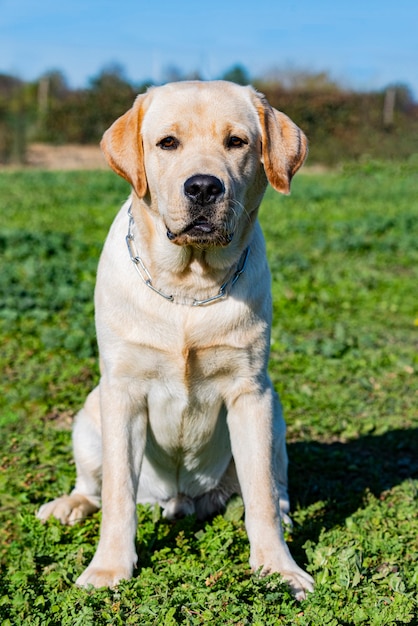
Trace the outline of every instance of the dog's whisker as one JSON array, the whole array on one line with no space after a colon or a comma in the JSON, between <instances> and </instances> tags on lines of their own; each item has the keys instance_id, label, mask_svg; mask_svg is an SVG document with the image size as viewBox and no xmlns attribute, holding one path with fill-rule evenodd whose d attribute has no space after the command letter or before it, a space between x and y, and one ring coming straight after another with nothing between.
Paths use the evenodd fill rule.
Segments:
<instances>
[{"instance_id":1,"label":"dog's whisker","mask_svg":"<svg viewBox=\"0 0 418 626\"><path fill-rule=\"evenodd\" d=\"M231 199L231 209L234 213L235 216L237 216L236 209L235 211L235 206L239 207L241 209L242 213L242 214L246 219L249 224L251 223L251 217L246 208L241 202L235 199Z\"/></svg>"}]
</instances>

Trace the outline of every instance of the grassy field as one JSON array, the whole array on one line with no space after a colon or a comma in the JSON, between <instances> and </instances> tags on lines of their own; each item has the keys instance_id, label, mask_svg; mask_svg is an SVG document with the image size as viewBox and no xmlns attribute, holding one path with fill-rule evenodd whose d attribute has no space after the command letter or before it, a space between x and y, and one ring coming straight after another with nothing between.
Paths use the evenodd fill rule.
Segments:
<instances>
[{"instance_id":1,"label":"grassy field","mask_svg":"<svg viewBox=\"0 0 418 626\"><path fill-rule=\"evenodd\" d=\"M41 503L71 489L75 476L70 437L72 418L98 377L92 301L96 264L104 238L117 208L130 190L111 172L0 172L0 350L1 383L0 406L0 622L5 625L176 625L353 625L417 624L418 552L417 488L418 482L417 348L418 344L418 179L415 165L367 163L338 173L296 176L291 197L280 197L269 189L261 211L273 277L274 321L270 370L285 407L288 426L290 490L295 526L288 540L296 560L316 578L316 591L304 603L295 602L277 575L261 579L249 573L249 553L240 499L231 500L225 515L203 524L189 518L172 524L162 519L158 508L139 507L138 547L141 565L133 580L121 584L118 589L89 592L76 588L73 582L92 556L98 539L100 513L72 529L53 521L41 526L33 514Z\"/></svg>"}]
</instances>

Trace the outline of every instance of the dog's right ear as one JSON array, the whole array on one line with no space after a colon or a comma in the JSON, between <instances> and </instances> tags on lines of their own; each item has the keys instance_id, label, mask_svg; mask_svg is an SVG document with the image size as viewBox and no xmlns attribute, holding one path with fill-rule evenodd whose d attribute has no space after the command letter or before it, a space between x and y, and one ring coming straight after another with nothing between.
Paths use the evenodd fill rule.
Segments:
<instances>
[{"instance_id":1,"label":"dog's right ear","mask_svg":"<svg viewBox=\"0 0 418 626\"><path fill-rule=\"evenodd\" d=\"M147 182L145 170L143 148L141 134L141 125L144 112L144 100L148 94L140 94L136 99L132 108L114 122L110 128L104 134L100 146L111 168L118 174L130 183L139 197L145 196L147 189Z\"/></svg>"}]
</instances>

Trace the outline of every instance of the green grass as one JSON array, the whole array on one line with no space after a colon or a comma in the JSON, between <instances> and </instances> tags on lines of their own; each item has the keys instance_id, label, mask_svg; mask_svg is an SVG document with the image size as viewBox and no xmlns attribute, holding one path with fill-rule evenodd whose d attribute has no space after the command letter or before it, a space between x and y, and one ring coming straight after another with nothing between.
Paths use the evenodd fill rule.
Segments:
<instances>
[{"instance_id":1,"label":"green grass","mask_svg":"<svg viewBox=\"0 0 418 626\"><path fill-rule=\"evenodd\" d=\"M114 590L85 591L74 587L74 581L95 552L101 513L72 529L52 521L43 526L33 516L40 503L71 489L76 474L71 454L71 419L98 378L92 298L98 255L111 220L130 189L111 172L9 172L0 174L0 331L1 335L0 458L0 618L3 624L47 625L134 624L288 625L417 624L418 554L417 490L418 484L417 348L418 342L418 179L413 165L368 163L333 174L296 176L291 197L281 197L268 190L261 212L273 277L274 321L270 370L285 407L288 426L290 490L295 526L288 538L294 557L316 578L316 591L303 603L295 602L277 575L261 579L249 573L249 553L240 500L233 500L224 515L202 524L190 518L171 524L161 518L159 509L139 508L138 547L141 566L133 579Z\"/></svg>"}]
</instances>

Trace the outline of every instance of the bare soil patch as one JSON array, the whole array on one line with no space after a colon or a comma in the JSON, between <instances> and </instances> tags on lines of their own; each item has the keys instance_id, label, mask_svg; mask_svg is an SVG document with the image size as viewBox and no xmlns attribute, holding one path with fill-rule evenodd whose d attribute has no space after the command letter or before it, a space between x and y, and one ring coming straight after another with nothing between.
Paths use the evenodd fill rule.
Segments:
<instances>
[{"instance_id":1,"label":"bare soil patch","mask_svg":"<svg viewBox=\"0 0 418 626\"><path fill-rule=\"evenodd\" d=\"M57 146L39 143L33 143L28 148L26 158L26 166L42 169L53 170L95 169L104 169L108 167L98 145L80 145L72 144Z\"/></svg>"}]
</instances>

